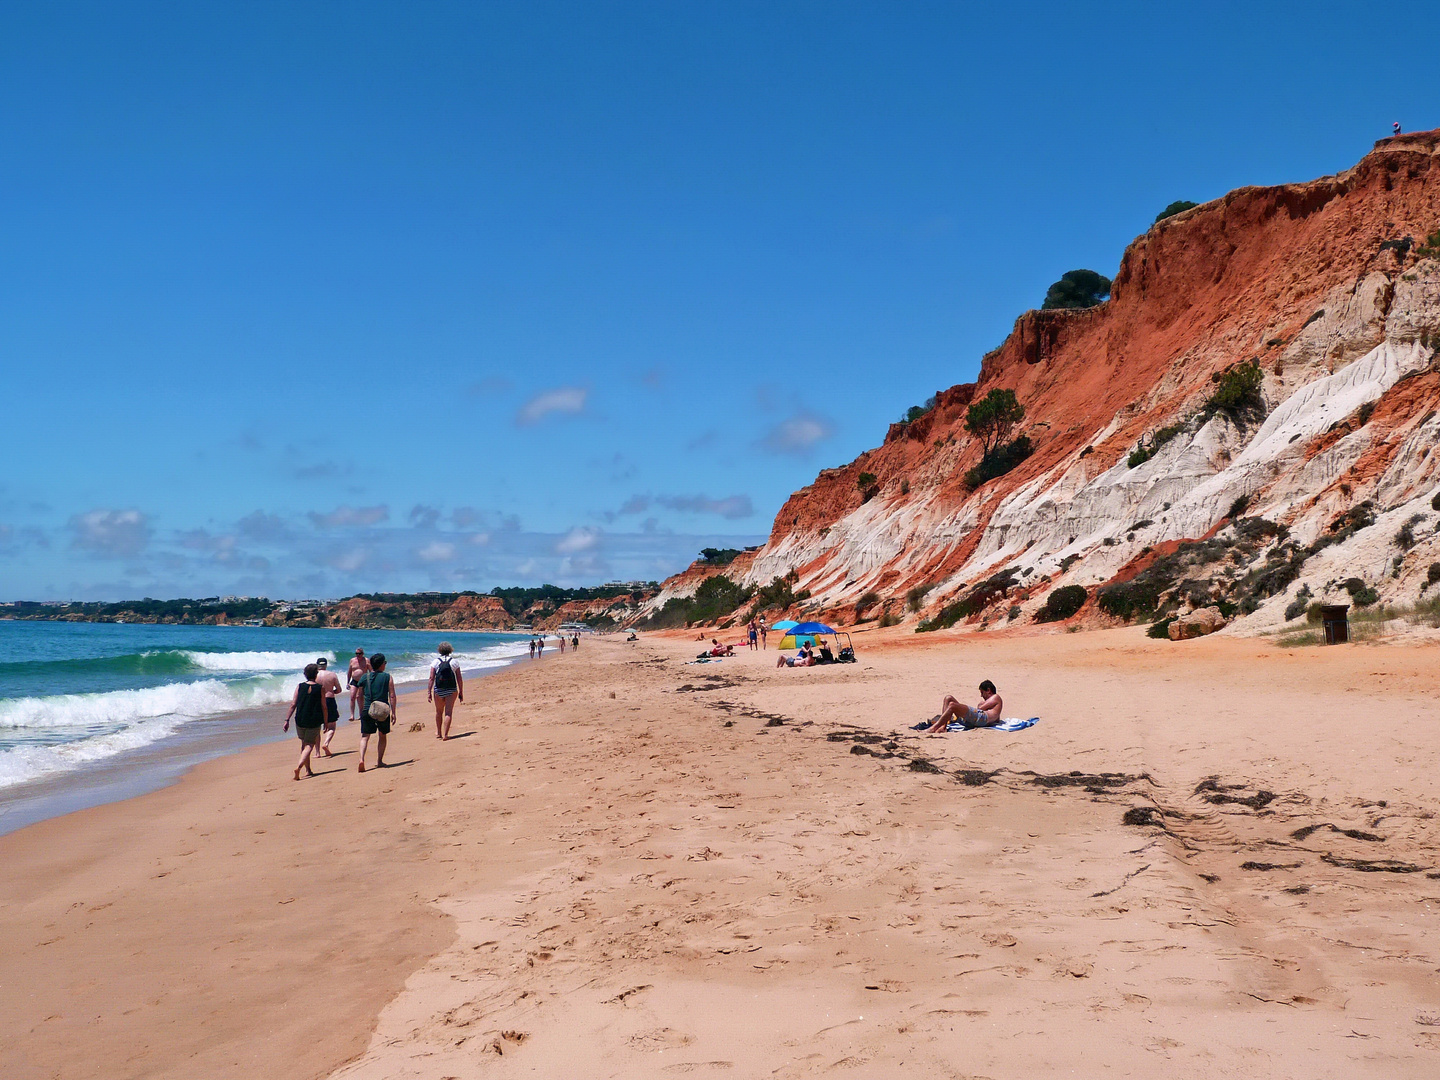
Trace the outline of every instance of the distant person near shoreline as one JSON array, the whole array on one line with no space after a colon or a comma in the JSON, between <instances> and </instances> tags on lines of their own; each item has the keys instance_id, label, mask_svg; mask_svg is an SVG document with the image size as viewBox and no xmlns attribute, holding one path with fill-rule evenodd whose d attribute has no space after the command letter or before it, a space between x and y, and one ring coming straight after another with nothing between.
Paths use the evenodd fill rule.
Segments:
<instances>
[{"instance_id":1,"label":"distant person near shoreline","mask_svg":"<svg viewBox=\"0 0 1440 1080\"><path fill-rule=\"evenodd\" d=\"M325 717L322 741L317 751L328 757L334 757L329 745L333 739L339 719L338 698L342 690L338 675L328 669L328 658L321 656L315 661L319 671L317 682L325 692Z\"/></svg>"},{"instance_id":2,"label":"distant person near shoreline","mask_svg":"<svg viewBox=\"0 0 1440 1080\"><path fill-rule=\"evenodd\" d=\"M347 685L351 691L350 697L351 705L351 723L357 720L362 707L360 681L370 670L370 665L365 656L363 648L356 648L354 657L350 660L347 671Z\"/></svg>"},{"instance_id":3,"label":"distant person near shoreline","mask_svg":"<svg viewBox=\"0 0 1440 1080\"><path fill-rule=\"evenodd\" d=\"M436 738L447 742L452 721L454 704L463 702L463 676L459 666L452 658L453 648L448 642L441 642L438 647L439 657L431 663L427 693L427 701L433 701L435 708Z\"/></svg>"},{"instance_id":4,"label":"distant person near shoreline","mask_svg":"<svg viewBox=\"0 0 1440 1080\"><path fill-rule=\"evenodd\" d=\"M366 772L365 759L370 736L378 733L378 743L376 767L384 767L384 756L392 723L397 720L397 703L394 679L385 671L386 661L384 655L377 652L370 660L370 670L365 676L361 684L364 696L364 710L361 717L361 737L360 760L357 766L357 772Z\"/></svg>"},{"instance_id":5,"label":"distant person near shoreline","mask_svg":"<svg viewBox=\"0 0 1440 1080\"><path fill-rule=\"evenodd\" d=\"M528 643L529 658L533 660L535 659L535 640L532 635Z\"/></svg>"},{"instance_id":6,"label":"distant person near shoreline","mask_svg":"<svg viewBox=\"0 0 1440 1080\"><path fill-rule=\"evenodd\" d=\"M313 662L304 668L304 681L298 685L282 726L282 731L288 731L292 715L295 719L297 735L301 743L300 755L293 774L293 779L299 781L302 768L308 778L314 776L310 763L313 752L319 741L325 715L325 690L315 682L319 669Z\"/></svg>"}]
</instances>

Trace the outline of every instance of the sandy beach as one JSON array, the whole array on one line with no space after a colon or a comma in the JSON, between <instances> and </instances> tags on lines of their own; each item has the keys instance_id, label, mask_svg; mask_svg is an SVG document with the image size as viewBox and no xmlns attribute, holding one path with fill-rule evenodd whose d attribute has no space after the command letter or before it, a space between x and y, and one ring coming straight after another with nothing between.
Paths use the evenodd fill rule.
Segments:
<instances>
[{"instance_id":1,"label":"sandy beach","mask_svg":"<svg viewBox=\"0 0 1440 1080\"><path fill-rule=\"evenodd\" d=\"M0 1051L6 1077L654 1077L682 1075L1430 1077L1440 1068L1440 877L1434 648L1372 645L1283 651L1263 642L1210 638L1175 646L1132 630L1030 636L857 635L858 665L776 671L773 651L685 667L700 645L682 638L588 639L579 652L519 664L475 683L448 745L436 742L424 700L405 699L387 771L355 774L356 726L344 725L317 779L292 783L293 739L206 762L168 789L33 825L0 839L6 874ZM922 736L907 727L934 714L944 690L968 697L986 676L999 684L1008 716L1042 717L1028 730Z\"/></svg>"}]
</instances>

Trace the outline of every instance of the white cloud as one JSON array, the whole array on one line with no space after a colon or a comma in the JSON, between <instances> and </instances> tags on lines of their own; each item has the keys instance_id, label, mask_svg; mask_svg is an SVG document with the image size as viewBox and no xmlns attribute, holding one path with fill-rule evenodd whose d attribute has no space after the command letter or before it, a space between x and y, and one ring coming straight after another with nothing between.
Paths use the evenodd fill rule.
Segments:
<instances>
[{"instance_id":1,"label":"white cloud","mask_svg":"<svg viewBox=\"0 0 1440 1080\"><path fill-rule=\"evenodd\" d=\"M524 404L518 412L515 423L525 426L536 424L551 414L567 415L578 415L584 411L590 392L588 388L578 387L560 387L539 393Z\"/></svg>"},{"instance_id":2,"label":"white cloud","mask_svg":"<svg viewBox=\"0 0 1440 1080\"><path fill-rule=\"evenodd\" d=\"M453 560L455 553L455 546L451 543L436 541L428 544L416 551L416 555L422 562L431 563L447 562Z\"/></svg>"},{"instance_id":3,"label":"white cloud","mask_svg":"<svg viewBox=\"0 0 1440 1080\"><path fill-rule=\"evenodd\" d=\"M148 546L153 530L146 515L135 509L123 510L97 509L84 514L72 516L67 523L73 534L72 547L91 551L104 557L125 558L136 556Z\"/></svg>"},{"instance_id":4,"label":"white cloud","mask_svg":"<svg viewBox=\"0 0 1440 1080\"><path fill-rule=\"evenodd\" d=\"M341 551L332 553L323 560L326 565L346 573L352 573L360 569L368 561L369 553L363 548L353 548L347 551Z\"/></svg>"},{"instance_id":5,"label":"white cloud","mask_svg":"<svg viewBox=\"0 0 1440 1080\"><path fill-rule=\"evenodd\" d=\"M734 495L723 498L713 498L702 495L693 496L658 496L655 502L668 509L687 512L715 514L727 519L732 520L753 516L754 511L752 501L748 495Z\"/></svg>"},{"instance_id":6,"label":"white cloud","mask_svg":"<svg viewBox=\"0 0 1440 1080\"><path fill-rule=\"evenodd\" d=\"M573 555L595 549L598 545L600 537L599 530L585 527L578 527L573 529L557 542L554 549L556 554L567 555Z\"/></svg>"},{"instance_id":7,"label":"white cloud","mask_svg":"<svg viewBox=\"0 0 1440 1080\"><path fill-rule=\"evenodd\" d=\"M307 515L318 528L332 528L368 526L387 520L389 516L388 506L380 505L369 507L359 507L341 506L326 514L312 512Z\"/></svg>"},{"instance_id":8,"label":"white cloud","mask_svg":"<svg viewBox=\"0 0 1440 1080\"><path fill-rule=\"evenodd\" d=\"M834 431L829 422L822 418L809 413L800 413L775 425L760 442L761 447L772 452L801 456L808 454L815 444L829 437Z\"/></svg>"}]
</instances>

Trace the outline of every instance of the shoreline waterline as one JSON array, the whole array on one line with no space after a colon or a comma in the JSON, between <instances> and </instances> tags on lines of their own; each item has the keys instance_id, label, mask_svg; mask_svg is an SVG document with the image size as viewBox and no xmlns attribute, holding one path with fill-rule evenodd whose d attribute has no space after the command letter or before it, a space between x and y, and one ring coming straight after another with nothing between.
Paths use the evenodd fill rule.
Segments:
<instances>
[{"instance_id":1,"label":"shoreline waterline","mask_svg":"<svg viewBox=\"0 0 1440 1080\"><path fill-rule=\"evenodd\" d=\"M91 649L95 655L58 659L25 655L25 650L12 648L7 655L22 657L7 666L19 671L11 681L24 695L27 666L40 672L38 679L48 686L63 677L65 694L0 698L0 812L0 836L61 815L139 796L174 784L193 766L261 744L295 737L281 731L281 723L302 662L328 654L341 677L346 658L335 648L297 640L284 648L234 652L182 647ZM464 632L422 632L427 650L445 636L457 640L457 654L472 648L462 667L468 681L505 669L524 656L522 635L492 634L460 645ZM400 693L410 697L423 686L428 661L412 641L410 650L393 652L391 665ZM349 715L348 690L341 698L342 729Z\"/></svg>"}]
</instances>

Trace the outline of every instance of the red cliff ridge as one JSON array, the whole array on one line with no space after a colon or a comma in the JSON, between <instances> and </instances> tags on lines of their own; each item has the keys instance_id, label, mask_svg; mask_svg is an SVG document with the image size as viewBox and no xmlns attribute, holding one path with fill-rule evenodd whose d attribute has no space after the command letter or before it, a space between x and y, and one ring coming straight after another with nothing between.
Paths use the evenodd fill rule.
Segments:
<instances>
[{"instance_id":1,"label":"red cliff ridge","mask_svg":"<svg viewBox=\"0 0 1440 1080\"><path fill-rule=\"evenodd\" d=\"M1084 589L1084 605L1068 619L1088 624L1179 616L1215 607L1233 631L1274 629L1316 602L1416 602L1431 585L1429 567L1440 558L1437 440L1440 388L1440 131L1385 138L1351 170L1307 183L1242 189L1159 222L1126 248L1108 301L1090 309L1025 312L1001 346L983 358L977 383L952 386L919 420L892 425L882 445L840 468L826 470L782 506L764 547L720 571L752 587L794 572L808 612L850 622L857 599L873 592L866 616L982 627L1046 623L1066 606L1049 600L1062 585ZM1019 427L1035 451L1011 471L973 488L965 481L982 448L965 430L966 409L993 389L1013 389L1026 414ZM1255 400L1240 408L1217 405L1216 394L1253 363L1261 374ZM670 580L642 614L693 591L712 571L695 567ZM857 482L863 472L877 479L864 491Z\"/></svg>"}]
</instances>

